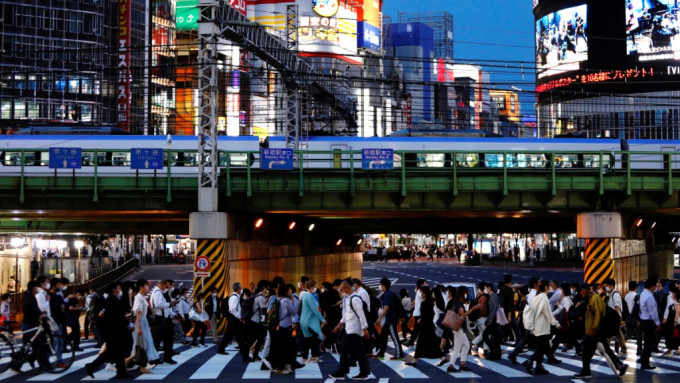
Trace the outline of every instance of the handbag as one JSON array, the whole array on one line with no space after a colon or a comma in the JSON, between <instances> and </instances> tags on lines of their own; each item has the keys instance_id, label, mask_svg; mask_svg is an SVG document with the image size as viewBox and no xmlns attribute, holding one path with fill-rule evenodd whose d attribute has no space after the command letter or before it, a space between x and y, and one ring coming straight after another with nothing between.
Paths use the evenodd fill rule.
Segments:
<instances>
[{"instance_id":1,"label":"handbag","mask_svg":"<svg viewBox=\"0 0 680 383\"><path fill-rule=\"evenodd\" d=\"M201 314L198 313L195 309L196 308L191 308L189 312L189 319L193 321L203 322L202 321Z\"/></svg>"},{"instance_id":2,"label":"handbag","mask_svg":"<svg viewBox=\"0 0 680 383\"><path fill-rule=\"evenodd\" d=\"M672 332L673 338L680 338L680 328L676 327L673 330L673 334Z\"/></svg>"},{"instance_id":3,"label":"handbag","mask_svg":"<svg viewBox=\"0 0 680 383\"><path fill-rule=\"evenodd\" d=\"M139 336L138 341L138 343L135 348L134 360L138 365L142 366L146 366L148 362L148 356L145 349L144 349L142 345L143 345L144 341L142 336Z\"/></svg>"},{"instance_id":4,"label":"handbag","mask_svg":"<svg viewBox=\"0 0 680 383\"><path fill-rule=\"evenodd\" d=\"M448 329L455 331L459 331L465 321L465 317L460 316L459 314L454 311L447 311L442 321L441 322L441 326Z\"/></svg>"},{"instance_id":5,"label":"handbag","mask_svg":"<svg viewBox=\"0 0 680 383\"><path fill-rule=\"evenodd\" d=\"M496 321L499 326L504 326L508 324L507 316L506 315L503 308L499 307L497 311L496 317Z\"/></svg>"}]
</instances>

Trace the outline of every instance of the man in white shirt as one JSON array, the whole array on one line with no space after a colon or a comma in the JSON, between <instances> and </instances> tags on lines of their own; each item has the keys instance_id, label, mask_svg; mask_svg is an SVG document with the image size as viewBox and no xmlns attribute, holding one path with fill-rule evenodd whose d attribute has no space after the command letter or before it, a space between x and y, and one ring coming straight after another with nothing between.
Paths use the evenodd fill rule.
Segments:
<instances>
[{"instance_id":1,"label":"man in white shirt","mask_svg":"<svg viewBox=\"0 0 680 383\"><path fill-rule=\"evenodd\" d=\"M418 279L416 282L415 295L413 316L414 320L414 327L412 332L411 337L407 344L410 347L414 346L415 342L419 336L421 324L420 325L421 308L422 298L420 292L420 288L423 286L428 286L427 282L423 279Z\"/></svg>"},{"instance_id":2,"label":"man in white shirt","mask_svg":"<svg viewBox=\"0 0 680 383\"><path fill-rule=\"evenodd\" d=\"M615 309L621 318L623 315L623 308L622 297L620 293L616 290L615 285L615 280L611 278L608 278L603 282L603 286L608 298L607 303L608 306ZM620 348L621 356L626 356L627 352L626 342L620 327L616 336L617 342L615 345L615 351Z\"/></svg>"},{"instance_id":3,"label":"man in white shirt","mask_svg":"<svg viewBox=\"0 0 680 383\"><path fill-rule=\"evenodd\" d=\"M343 338L340 346L341 354L339 367L337 371L329 375L329 379L334 379L343 380L349 371L350 364L350 360L354 359L358 361L360 373L351 379L358 380L364 380L368 379L370 372L368 360L364 346L364 340L370 337L368 330L368 322L363 311L363 303L360 297L357 293L352 291L352 285L347 281L341 282L341 291L346 295L343 299L343 316L340 322L332 332L337 333L344 329L346 334Z\"/></svg>"},{"instance_id":4,"label":"man in white shirt","mask_svg":"<svg viewBox=\"0 0 680 383\"><path fill-rule=\"evenodd\" d=\"M51 311L47 291L51 288L50 283L45 276L40 276L37 280L38 285L37 292L35 295L36 300L38 304L38 307L42 313L46 314L48 318L52 319Z\"/></svg>"},{"instance_id":5,"label":"man in white shirt","mask_svg":"<svg viewBox=\"0 0 680 383\"><path fill-rule=\"evenodd\" d=\"M151 297L151 306L153 309L155 320L155 325L153 333L152 333L156 349L161 351L160 344L163 343L163 362L171 364L176 364L172 357L175 353L173 350L173 345L174 327L172 321L173 312L172 307L178 302L176 301L171 303L169 296L169 283L165 280L159 282L152 292Z\"/></svg>"}]
</instances>

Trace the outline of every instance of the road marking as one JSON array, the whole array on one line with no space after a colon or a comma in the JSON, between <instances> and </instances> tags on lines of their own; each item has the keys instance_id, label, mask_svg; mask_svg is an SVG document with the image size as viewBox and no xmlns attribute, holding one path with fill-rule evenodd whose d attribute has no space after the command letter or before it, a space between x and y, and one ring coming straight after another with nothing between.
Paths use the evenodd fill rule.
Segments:
<instances>
[{"instance_id":1,"label":"road marking","mask_svg":"<svg viewBox=\"0 0 680 383\"><path fill-rule=\"evenodd\" d=\"M202 379L217 379L222 371L236 354L231 353L227 355L217 354L204 363L189 379L191 380Z\"/></svg>"},{"instance_id":2,"label":"road marking","mask_svg":"<svg viewBox=\"0 0 680 383\"><path fill-rule=\"evenodd\" d=\"M547 364L543 364L544 368L551 374L563 377L568 376L574 376L575 374L573 371L560 368ZM521 363L527 360L527 359L518 356L517 360Z\"/></svg>"},{"instance_id":3,"label":"road marking","mask_svg":"<svg viewBox=\"0 0 680 383\"><path fill-rule=\"evenodd\" d=\"M472 379L481 378L480 376L471 371L469 372L461 371L450 375L451 377L458 378ZM437 359L426 359L422 358L418 361L422 361L431 365L442 371L446 372L449 363L448 362L442 366L436 366L441 361ZM413 356L415 352L408 352L409 355Z\"/></svg>"},{"instance_id":4,"label":"road marking","mask_svg":"<svg viewBox=\"0 0 680 383\"><path fill-rule=\"evenodd\" d=\"M260 370L260 366L256 363L249 363L247 367L245 372L242 377L243 380L257 379L268 380L271 378L271 370Z\"/></svg>"},{"instance_id":5,"label":"road marking","mask_svg":"<svg viewBox=\"0 0 680 383\"><path fill-rule=\"evenodd\" d=\"M209 345L205 348L192 348L185 350L179 355L174 357L177 364L171 365L166 363L159 365L153 370L154 374L145 374L138 377L134 380L161 380L165 379L168 375L178 368L184 363L190 360L195 356L207 350L211 349L213 345Z\"/></svg>"},{"instance_id":6,"label":"road marking","mask_svg":"<svg viewBox=\"0 0 680 383\"><path fill-rule=\"evenodd\" d=\"M350 370L348 374L350 377L358 375L360 372L358 365L357 367L350 367ZM340 355L338 354L332 354L333 357L339 364L340 360ZM376 379L376 377L372 373L369 374L369 379Z\"/></svg>"},{"instance_id":7,"label":"road marking","mask_svg":"<svg viewBox=\"0 0 680 383\"><path fill-rule=\"evenodd\" d=\"M385 359L381 361L384 364L390 368L403 378L406 379L428 379L429 377L417 369L406 365L403 361L392 361L388 360L394 355L385 354Z\"/></svg>"},{"instance_id":8,"label":"road marking","mask_svg":"<svg viewBox=\"0 0 680 383\"><path fill-rule=\"evenodd\" d=\"M79 370L84 368L86 364L91 362L97 358L97 353L84 359L78 360L73 363L69 369L59 374L44 373L28 379L30 381L52 381L73 373Z\"/></svg>"},{"instance_id":9,"label":"road marking","mask_svg":"<svg viewBox=\"0 0 680 383\"><path fill-rule=\"evenodd\" d=\"M318 363L307 363L304 368L296 369L295 372L295 379L322 379L322 374ZM301 363L301 358L298 358L297 362Z\"/></svg>"},{"instance_id":10,"label":"road marking","mask_svg":"<svg viewBox=\"0 0 680 383\"><path fill-rule=\"evenodd\" d=\"M481 367L486 368L494 372L509 378L520 377L530 377L531 375L514 369L506 366L502 364L477 357L471 358L477 365Z\"/></svg>"}]
</instances>

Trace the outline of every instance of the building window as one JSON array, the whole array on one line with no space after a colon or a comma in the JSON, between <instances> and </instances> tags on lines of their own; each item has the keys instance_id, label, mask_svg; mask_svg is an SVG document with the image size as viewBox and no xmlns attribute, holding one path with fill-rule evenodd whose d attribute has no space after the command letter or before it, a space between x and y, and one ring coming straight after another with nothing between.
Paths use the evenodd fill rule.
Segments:
<instances>
[{"instance_id":1,"label":"building window","mask_svg":"<svg viewBox=\"0 0 680 383\"><path fill-rule=\"evenodd\" d=\"M10 99L3 99L0 103L0 118L3 119L11 119L12 117L11 113L12 105L12 100Z\"/></svg>"},{"instance_id":2,"label":"building window","mask_svg":"<svg viewBox=\"0 0 680 383\"><path fill-rule=\"evenodd\" d=\"M28 78L28 89L31 90L37 90L37 75L29 75Z\"/></svg>"},{"instance_id":3,"label":"building window","mask_svg":"<svg viewBox=\"0 0 680 383\"><path fill-rule=\"evenodd\" d=\"M42 89L46 91L48 91L52 90L52 83L50 79L50 76L46 75L42 75L41 77Z\"/></svg>"},{"instance_id":4,"label":"building window","mask_svg":"<svg viewBox=\"0 0 680 383\"><path fill-rule=\"evenodd\" d=\"M28 118L34 118L32 119L38 118L40 117L39 108L39 104L30 102L28 103L27 104L27 108Z\"/></svg>"},{"instance_id":5,"label":"building window","mask_svg":"<svg viewBox=\"0 0 680 383\"><path fill-rule=\"evenodd\" d=\"M79 93L79 79L77 78L70 78L68 82L68 92L71 93Z\"/></svg>"},{"instance_id":6,"label":"building window","mask_svg":"<svg viewBox=\"0 0 680 383\"><path fill-rule=\"evenodd\" d=\"M74 12L70 12L69 14L68 27L68 32L74 33L78 33L79 31L78 13Z\"/></svg>"},{"instance_id":7,"label":"building window","mask_svg":"<svg viewBox=\"0 0 680 383\"><path fill-rule=\"evenodd\" d=\"M24 118L26 117L26 107L25 102L18 100L14 102L14 117L15 119Z\"/></svg>"}]
</instances>

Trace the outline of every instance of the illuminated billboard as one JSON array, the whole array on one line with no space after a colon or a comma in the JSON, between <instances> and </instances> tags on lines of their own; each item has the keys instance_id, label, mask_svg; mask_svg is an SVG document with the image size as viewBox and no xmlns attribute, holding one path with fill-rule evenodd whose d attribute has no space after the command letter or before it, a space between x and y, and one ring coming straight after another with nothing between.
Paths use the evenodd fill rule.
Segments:
<instances>
[{"instance_id":1,"label":"illuminated billboard","mask_svg":"<svg viewBox=\"0 0 680 383\"><path fill-rule=\"evenodd\" d=\"M564 9L545 15L536 22L535 38L536 42L536 51L537 73L540 78L580 69L580 63L588 60L587 13L587 4Z\"/></svg>"},{"instance_id":2,"label":"illuminated billboard","mask_svg":"<svg viewBox=\"0 0 680 383\"><path fill-rule=\"evenodd\" d=\"M296 0L299 7L298 36L298 48L300 52L309 53L319 53L343 56L353 56L357 54L357 14L354 9L344 3L340 4L337 0Z\"/></svg>"},{"instance_id":3,"label":"illuminated billboard","mask_svg":"<svg viewBox=\"0 0 680 383\"><path fill-rule=\"evenodd\" d=\"M627 0L625 7L626 43L628 55L637 55L640 62L646 61L669 60L675 60L680 59L680 23L678 16L677 0Z\"/></svg>"}]
</instances>

